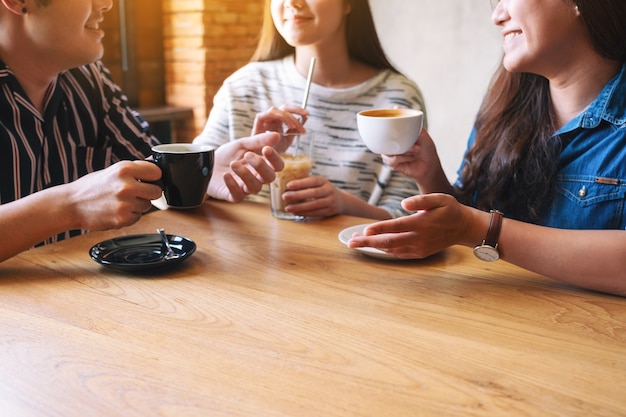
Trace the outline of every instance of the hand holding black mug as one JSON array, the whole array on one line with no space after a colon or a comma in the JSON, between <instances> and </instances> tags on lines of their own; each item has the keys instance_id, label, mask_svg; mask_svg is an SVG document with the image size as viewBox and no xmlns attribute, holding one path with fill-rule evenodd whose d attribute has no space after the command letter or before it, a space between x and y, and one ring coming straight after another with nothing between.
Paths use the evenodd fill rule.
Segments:
<instances>
[{"instance_id":1,"label":"hand holding black mug","mask_svg":"<svg viewBox=\"0 0 626 417\"><path fill-rule=\"evenodd\" d=\"M184 143L161 144L152 148L153 162L160 167L162 174L161 180L156 184L161 185L168 207L184 209L200 206L204 201L206 197L207 188L213 172L215 148L210 146Z\"/></svg>"}]
</instances>

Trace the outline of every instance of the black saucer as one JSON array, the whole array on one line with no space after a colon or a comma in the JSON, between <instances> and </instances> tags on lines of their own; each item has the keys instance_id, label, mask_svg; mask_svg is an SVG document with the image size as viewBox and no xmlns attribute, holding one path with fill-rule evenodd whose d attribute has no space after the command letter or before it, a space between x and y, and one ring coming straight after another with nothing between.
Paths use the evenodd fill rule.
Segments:
<instances>
[{"instance_id":1,"label":"black saucer","mask_svg":"<svg viewBox=\"0 0 626 417\"><path fill-rule=\"evenodd\" d=\"M141 272L168 267L180 263L193 254L196 249L196 244L191 240L185 237L176 235L167 235L170 245L177 256L172 258L165 257L166 252L161 237L157 234L140 234L120 237L101 242L93 246L89 252L92 259L104 266L124 271Z\"/></svg>"}]
</instances>

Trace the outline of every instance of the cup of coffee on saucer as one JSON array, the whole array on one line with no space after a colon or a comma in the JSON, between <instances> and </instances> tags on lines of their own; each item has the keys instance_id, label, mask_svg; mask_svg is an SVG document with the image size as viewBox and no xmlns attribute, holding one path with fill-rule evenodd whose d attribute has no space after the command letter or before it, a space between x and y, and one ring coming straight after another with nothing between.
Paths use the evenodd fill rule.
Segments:
<instances>
[{"instance_id":1,"label":"cup of coffee on saucer","mask_svg":"<svg viewBox=\"0 0 626 417\"><path fill-rule=\"evenodd\" d=\"M200 206L206 198L207 188L213 172L215 148L211 146L186 143L160 144L152 148L153 162L160 167L162 174L161 180L157 182L162 188L164 197L169 208L186 209Z\"/></svg>"},{"instance_id":2,"label":"cup of coffee on saucer","mask_svg":"<svg viewBox=\"0 0 626 417\"><path fill-rule=\"evenodd\" d=\"M362 111L357 114L357 126L360 137L368 148L373 152L379 154L395 155L404 153L415 143L422 129L423 123L423 112L419 110L397 108L399 109L375 109Z\"/></svg>"}]
</instances>

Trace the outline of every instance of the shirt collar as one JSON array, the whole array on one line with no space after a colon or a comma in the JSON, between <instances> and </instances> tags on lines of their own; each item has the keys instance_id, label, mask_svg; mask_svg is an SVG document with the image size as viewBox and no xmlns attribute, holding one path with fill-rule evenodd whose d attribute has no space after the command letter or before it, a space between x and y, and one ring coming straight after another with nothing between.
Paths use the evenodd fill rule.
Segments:
<instances>
[{"instance_id":1,"label":"shirt collar","mask_svg":"<svg viewBox=\"0 0 626 417\"><path fill-rule=\"evenodd\" d=\"M14 96L20 96L23 105L27 107L35 116L42 120L44 116L39 113L32 103L15 75L9 66L5 62L0 59L0 81L9 84ZM50 108L54 111L56 111L56 107L50 107L51 103L57 106L61 98L61 93L57 87L58 85L59 77L57 76L52 82L49 87L44 98L44 107L46 114Z\"/></svg>"},{"instance_id":2,"label":"shirt collar","mask_svg":"<svg viewBox=\"0 0 626 417\"><path fill-rule=\"evenodd\" d=\"M0 77L4 78L9 77L9 76L14 77L13 73L12 72L8 66L0 59Z\"/></svg>"},{"instance_id":3,"label":"shirt collar","mask_svg":"<svg viewBox=\"0 0 626 417\"><path fill-rule=\"evenodd\" d=\"M626 63L624 63L619 74L609 81L597 97L586 109L573 119L564 125L556 134L562 134L580 128L587 128L589 129L597 127L603 120L609 123L620 126L626 124Z\"/></svg>"}]
</instances>

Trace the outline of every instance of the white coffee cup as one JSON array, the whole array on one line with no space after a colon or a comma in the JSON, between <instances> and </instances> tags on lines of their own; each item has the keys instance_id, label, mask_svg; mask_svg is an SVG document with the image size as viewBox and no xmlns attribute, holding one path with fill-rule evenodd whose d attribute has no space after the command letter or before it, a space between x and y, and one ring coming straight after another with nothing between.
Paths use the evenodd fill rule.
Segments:
<instances>
[{"instance_id":1,"label":"white coffee cup","mask_svg":"<svg viewBox=\"0 0 626 417\"><path fill-rule=\"evenodd\" d=\"M372 109L357 113L357 127L362 140L369 149L374 153L392 155L401 154L407 151L416 141L422 129L423 123L423 112L419 110L409 109Z\"/></svg>"}]
</instances>

